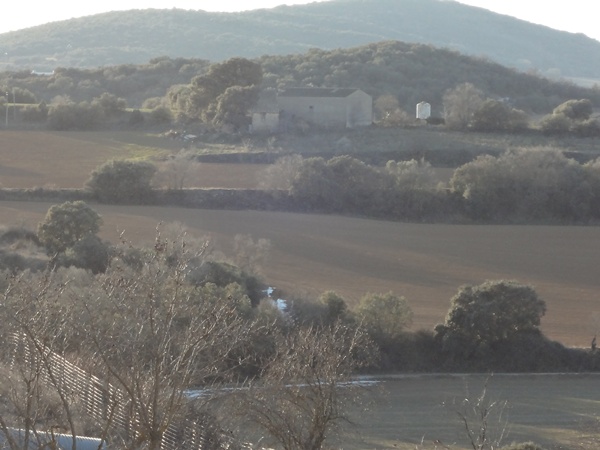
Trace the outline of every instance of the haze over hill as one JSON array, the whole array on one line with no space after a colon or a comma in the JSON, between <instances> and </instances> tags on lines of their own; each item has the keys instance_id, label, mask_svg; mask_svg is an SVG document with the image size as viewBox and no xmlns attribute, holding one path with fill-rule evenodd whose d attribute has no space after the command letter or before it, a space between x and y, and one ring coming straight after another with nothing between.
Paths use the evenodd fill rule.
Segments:
<instances>
[{"instance_id":1,"label":"haze over hill","mask_svg":"<svg viewBox=\"0 0 600 450\"><path fill-rule=\"evenodd\" d=\"M236 13L212 13L174 9L164 10L155 9L114 12L57 22L0 35L0 52L6 55L0 69L52 70L57 67L92 67L128 63L144 63L157 56L192 57L218 61L235 56L253 57L304 52L311 48L331 49L351 47L386 40L417 42L453 49L462 53L487 57L504 65L522 70L537 70L545 75L600 79L600 42L580 34L567 33L451 1L435 0L379 0L375 3L362 0L335 0L335 1Z\"/></svg>"}]
</instances>

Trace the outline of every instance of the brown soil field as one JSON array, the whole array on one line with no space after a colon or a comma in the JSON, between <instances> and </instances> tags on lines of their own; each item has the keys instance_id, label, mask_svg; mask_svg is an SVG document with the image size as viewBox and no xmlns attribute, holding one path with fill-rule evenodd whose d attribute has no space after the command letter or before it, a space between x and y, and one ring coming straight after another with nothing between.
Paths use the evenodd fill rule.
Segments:
<instances>
[{"instance_id":1,"label":"brown soil field","mask_svg":"<svg viewBox=\"0 0 600 450\"><path fill-rule=\"evenodd\" d=\"M149 135L133 132L92 132L2 131L0 135L0 187L11 188L51 187L64 188L81 188L89 177L92 170L108 160L115 159L144 158L159 162L169 155L176 153L181 149L181 142L154 135ZM203 163L192 165L186 177L186 187L195 188L256 188L260 179L260 175L265 166L256 164L218 164Z\"/></svg>"},{"instance_id":2,"label":"brown soil field","mask_svg":"<svg viewBox=\"0 0 600 450\"><path fill-rule=\"evenodd\" d=\"M488 279L512 279L532 285L547 303L548 311L541 324L546 335L567 345L587 347L600 328L600 279L598 270L600 259L600 227L528 226L490 226L411 224L334 216L248 211L221 211L175 208L92 205L104 218L101 235L115 241L121 231L132 243L152 242L158 223L183 223L191 236L205 237L229 255L235 234L250 234L254 239L265 238L271 240L272 248L262 271L265 281L280 290L284 296L316 296L329 288L341 294L352 304L367 292L394 292L407 298L415 314L413 329L431 328L444 320L451 298L462 284L478 284ZM51 205L47 203L0 202L0 223L8 225L19 224L34 228Z\"/></svg>"},{"instance_id":3,"label":"brown soil field","mask_svg":"<svg viewBox=\"0 0 600 450\"><path fill-rule=\"evenodd\" d=\"M122 146L111 142L107 139L102 141L99 134L97 139L90 139L91 133L68 133L3 131L0 135L0 184L4 187L24 188L48 186L66 188L76 188L81 187L93 169L107 160L120 157L122 153Z\"/></svg>"},{"instance_id":4,"label":"brown soil field","mask_svg":"<svg viewBox=\"0 0 600 450\"><path fill-rule=\"evenodd\" d=\"M17 188L49 187L54 188L81 188L95 168L110 159L126 159L143 158L153 161L160 167L162 161L181 150L182 142L155 135L132 132L94 132L4 131L0 134L0 187ZM262 164L233 164L199 163L189 165L185 178L185 188L213 188L252 189L258 187L263 172L267 166ZM436 175L441 182L446 182L452 177L453 169L447 168L436 168ZM228 147L222 150L232 150Z\"/></svg>"}]
</instances>

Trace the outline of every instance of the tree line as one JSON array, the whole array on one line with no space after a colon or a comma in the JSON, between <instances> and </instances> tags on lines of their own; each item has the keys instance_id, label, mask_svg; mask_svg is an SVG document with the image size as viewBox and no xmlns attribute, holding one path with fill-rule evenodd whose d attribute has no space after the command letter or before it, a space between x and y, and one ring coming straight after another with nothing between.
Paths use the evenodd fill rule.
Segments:
<instances>
[{"instance_id":1,"label":"tree line","mask_svg":"<svg viewBox=\"0 0 600 450\"><path fill-rule=\"evenodd\" d=\"M253 59L235 58L217 63L196 59L159 57L143 65L126 64L95 69L56 68L51 75L36 75L29 72L5 72L0 75L0 87L5 94L0 101L10 103L31 104L23 108L22 123L45 124L53 129L90 129L115 124L135 126L140 124L140 111L155 111L150 124L159 125L174 122L179 124L204 123L216 126L233 125L236 130L242 128L242 119L251 107L273 109L277 91L284 88L308 86L361 88L375 99L382 97L394 98L402 112L413 111L416 104L422 101L430 102L435 117L443 118L446 114L444 103L449 91L466 84L476 87L483 96L492 100L509 99L511 108L528 114L549 114L558 105L570 99L587 99L594 105L600 104L599 91L563 82L557 82L532 74L521 73L494 63L425 45L396 42L382 42L354 48L326 51L313 49L303 54L283 56L265 56ZM496 103L482 111L485 120L479 122L478 129L487 130L485 116L502 114ZM121 114L118 121L116 113L125 109L140 110L134 114ZM105 105L109 99L113 106Z\"/></svg>"},{"instance_id":2,"label":"tree line","mask_svg":"<svg viewBox=\"0 0 600 450\"><path fill-rule=\"evenodd\" d=\"M538 130L547 135L556 136L572 135L579 137L600 137L600 121L593 116L594 107L590 99L570 99L553 108L551 113L544 115L535 125L530 119L528 114L524 111L514 107L512 99L507 98L503 99L486 98L482 90L477 88L472 83L463 83L454 88L447 90L443 98L444 113L443 117L446 127L451 130L508 133L524 133L534 130ZM396 122L406 125L408 121L397 119L401 111L387 107L379 109L385 125L396 117Z\"/></svg>"},{"instance_id":3,"label":"tree line","mask_svg":"<svg viewBox=\"0 0 600 450\"><path fill-rule=\"evenodd\" d=\"M547 223L578 224L595 223L600 217L600 164L597 159L578 161L565 155L563 151L547 147L525 147L508 150L496 156L484 154L456 168L448 181L441 181L432 165L425 160L389 161L383 166L368 164L352 156L338 156L328 159L321 157L283 156L264 170L258 190L225 190L221 196L212 195L210 190L187 190L185 185L190 167L198 163L193 153L184 152L158 165L143 161L113 160L106 162L93 171L77 197L102 203L117 204L164 204L194 207L260 209L343 214L397 220L448 223ZM29 194L35 197L35 190Z\"/></svg>"},{"instance_id":4,"label":"tree line","mask_svg":"<svg viewBox=\"0 0 600 450\"><path fill-rule=\"evenodd\" d=\"M440 183L435 174L435 170L426 160L390 161L383 167L370 165L350 156L341 156L332 158L291 156L282 158L266 170L264 188L286 191L297 208L310 211L352 214L413 221L504 223L526 222L549 223L587 223L599 220L600 178L597 159L581 163L564 155L560 150L542 147L508 150L498 156L482 155L456 169L448 183Z\"/></svg>"}]
</instances>

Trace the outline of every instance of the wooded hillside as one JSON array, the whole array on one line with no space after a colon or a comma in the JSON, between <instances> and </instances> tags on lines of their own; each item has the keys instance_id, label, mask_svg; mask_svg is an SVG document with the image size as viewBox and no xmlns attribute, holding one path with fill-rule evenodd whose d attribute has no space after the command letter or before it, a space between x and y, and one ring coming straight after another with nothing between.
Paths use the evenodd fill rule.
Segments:
<instances>
[{"instance_id":1,"label":"wooded hillside","mask_svg":"<svg viewBox=\"0 0 600 450\"><path fill-rule=\"evenodd\" d=\"M313 49L302 54L283 56L265 56L253 60L261 65L263 73L261 108L273 101L277 89L302 86L359 88L376 98L381 95L390 94L396 96L402 108L412 111L416 102L427 101L432 104L434 114L439 114L443 92L465 82L472 83L488 97L510 98L514 106L529 112L547 113L566 100L588 98L596 105L600 104L600 91L516 71L485 59L471 57L453 51L420 44L387 41L353 48L328 51ZM15 90L17 103L49 103L57 96L67 97L74 102L90 101L107 93L124 99L129 107L140 108L148 100L164 97L171 86L189 84L193 77L205 74L211 64L207 60L161 57L141 65L125 64L94 69L59 68L51 75L32 75L29 71L11 72L0 72L0 88L4 91Z\"/></svg>"},{"instance_id":2,"label":"wooded hillside","mask_svg":"<svg viewBox=\"0 0 600 450\"><path fill-rule=\"evenodd\" d=\"M150 9L107 13L53 23L0 35L0 49L6 56L0 63L0 69L19 70L51 70L57 67L93 67L128 63L141 64L162 55L219 61L236 56L255 58L266 54L277 55L305 52L313 47L328 50L353 47L386 40L397 40L448 48L467 54L487 57L504 65L525 71L534 70L549 76L600 78L600 43L583 35L563 32L455 2L435 0L379 0L372 2L357 0L337 0L304 5L288 6L238 13L213 13L175 9L162 10Z\"/></svg>"}]
</instances>

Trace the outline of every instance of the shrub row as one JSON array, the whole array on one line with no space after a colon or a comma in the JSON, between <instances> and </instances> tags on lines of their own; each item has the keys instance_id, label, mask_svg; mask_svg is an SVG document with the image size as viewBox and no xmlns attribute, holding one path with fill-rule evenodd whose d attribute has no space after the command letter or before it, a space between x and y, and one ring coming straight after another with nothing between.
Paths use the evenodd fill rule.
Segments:
<instances>
[{"instance_id":1,"label":"shrub row","mask_svg":"<svg viewBox=\"0 0 600 450\"><path fill-rule=\"evenodd\" d=\"M115 204L139 204L218 209L239 209L331 213L409 221L503 223L590 223L600 219L600 160L589 160L583 164L555 149L541 148L523 148L508 151L498 156L482 155L456 169L448 185L440 184L430 163L424 160L388 161L385 167L370 165L352 156L339 156L326 160L320 157L304 158L298 155L285 156L269 167L262 176L263 190L211 189L181 189L159 190L153 188L152 179L157 169L148 162L110 161L94 171L85 189L0 189L0 200L63 202L69 200L81 200Z\"/></svg>"}]
</instances>

